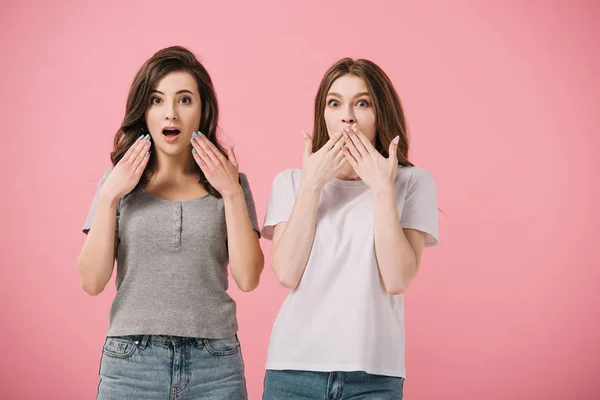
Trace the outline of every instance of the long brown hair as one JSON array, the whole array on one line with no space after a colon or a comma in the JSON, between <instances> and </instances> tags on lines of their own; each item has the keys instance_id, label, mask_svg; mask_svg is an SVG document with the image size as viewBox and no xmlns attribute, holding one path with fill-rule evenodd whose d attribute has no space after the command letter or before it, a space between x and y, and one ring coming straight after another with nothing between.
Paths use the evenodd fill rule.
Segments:
<instances>
[{"instance_id":1,"label":"long brown hair","mask_svg":"<svg viewBox=\"0 0 600 400\"><path fill-rule=\"evenodd\" d=\"M388 148L394 137L399 136L397 156L399 165L406 166L413 166L408 157L409 143L405 115L398 95L390 79L381 68L371 61L364 59L354 60L350 58L343 58L330 67L325 74L319 86L315 100L314 109L313 152L319 150L329 139L324 115L327 95L334 81L345 75L353 75L363 79L372 98L376 119L375 149L385 157L389 156Z\"/></svg>"},{"instance_id":2,"label":"long brown hair","mask_svg":"<svg viewBox=\"0 0 600 400\"><path fill-rule=\"evenodd\" d=\"M115 166L127 151L141 135L145 135L148 131L145 120L145 113L150 103L151 93L163 77L172 72L188 72L195 78L200 95L202 113L198 130L204 134L219 150L227 158L227 153L217 141L218 117L218 104L212 81L206 69L196 58L193 53L181 46L173 46L158 51L151 58L145 62L137 73L134 79L128 95L124 119L114 139L114 148L110 155L112 162ZM156 168L156 160L152 152L139 184L143 186L148 183ZM216 197L221 197L217 190L209 183L199 166L195 165L200 175L200 181L208 193Z\"/></svg>"}]
</instances>

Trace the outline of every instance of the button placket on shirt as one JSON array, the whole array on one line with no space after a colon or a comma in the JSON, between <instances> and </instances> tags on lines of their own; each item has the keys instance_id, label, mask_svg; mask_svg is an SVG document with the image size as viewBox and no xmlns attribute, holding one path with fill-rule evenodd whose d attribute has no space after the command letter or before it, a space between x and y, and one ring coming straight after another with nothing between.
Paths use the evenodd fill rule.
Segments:
<instances>
[{"instance_id":1,"label":"button placket on shirt","mask_svg":"<svg viewBox=\"0 0 600 400\"><path fill-rule=\"evenodd\" d=\"M179 247L181 244L181 237L182 215L182 206L181 202L175 202L173 205L173 232L172 243L173 247Z\"/></svg>"}]
</instances>

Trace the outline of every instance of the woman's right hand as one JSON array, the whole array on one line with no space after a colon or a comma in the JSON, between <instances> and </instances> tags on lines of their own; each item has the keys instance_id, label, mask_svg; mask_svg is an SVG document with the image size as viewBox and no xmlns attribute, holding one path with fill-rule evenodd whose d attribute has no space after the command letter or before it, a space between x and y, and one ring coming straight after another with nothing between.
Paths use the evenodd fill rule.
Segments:
<instances>
[{"instance_id":1,"label":"woman's right hand","mask_svg":"<svg viewBox=\"0 0 600 400\"><path fill-rule=\"evenodd\" d=\"M324 146L316 152L312 154L312 137L304 132L305 140L305 148L303 160L303 179L308 185L313 185L318 189L322 188L337 175L346 162L344 155L343 148L344 141L342 130L332 136Z\"/></svg>"},{"instance_id":2,"label":"woman's right hand","mask_svg":"<svg viewBox=\"0 0 600 400\"><path fill-rule=\"evenodd\" d=\"M149 152L151 145L150 134L138 138L112 170L101 189L103 195L114 201L117 201L133 190L138 183L149 160Z\"/></svg>"}]
</instances>

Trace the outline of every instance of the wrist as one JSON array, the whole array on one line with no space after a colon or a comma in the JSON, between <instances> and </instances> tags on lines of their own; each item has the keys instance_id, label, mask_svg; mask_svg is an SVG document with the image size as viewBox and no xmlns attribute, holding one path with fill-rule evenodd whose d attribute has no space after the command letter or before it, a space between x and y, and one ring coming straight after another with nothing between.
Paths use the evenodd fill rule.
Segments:
<instances>
[{"instance_id":1,"label":"wrist","mask_svg":"<svg viewBox=\"0 0 600 400\"><path fill-rule=\"evenodd\" d=\"M112 208L113 207L117 208L116 207L121 197L117 194L111 193L110 192L101 190L98 197L98 201L99 205L105 205Z\"/></svg>"},{"instance_id":2,"label":"wrist","mask_svg":"<svg viewBox=\"0 0 600 400\"><path fill-rule=\"evenodd\" d=\"M386 184L384 185L380 185L371 187L371 191L373 195L374 198L379 199L393 198L394 196L394 186L391 184Z\"/></svg>"},{"instance_id":3,"label":"wrist","mask_svg":"<svg viewBox=\"0 0 600 400\"><path fill-rule=\"evenodd\" d=\"M233 185L229 188L220 192L223 199L227 201L234 200L238 198L244 198L243 190L240 184L236 183L237 184Z\"/></svg>"},{"instance_id":4,"label":"wrist","mask_svg":"<svg viewBox=\"0 0 600 400\"><path fill-rule=\"evenodd\" d=\"M323 187L324 186L312 180L303 177L301 180L299 187L299 192L316 193L320 193Z\"/></svg>"}]
</instances>

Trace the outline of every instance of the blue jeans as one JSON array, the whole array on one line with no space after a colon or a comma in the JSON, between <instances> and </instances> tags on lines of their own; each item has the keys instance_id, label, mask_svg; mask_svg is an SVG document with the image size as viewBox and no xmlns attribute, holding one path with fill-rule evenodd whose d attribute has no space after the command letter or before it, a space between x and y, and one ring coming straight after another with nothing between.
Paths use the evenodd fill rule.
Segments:
<instances>
[{"instance_id":1,"label":"blue jeans","mask_svg":"<svg viewBox=\"0 0 600 400\"><path fill-rule=\"evenodd\" d=\"M206 339L165 336L146 336L107 337L103 350L100 368L100 380L97 399L102 400L153 399L168 400L202 399L219 400L247 400L247 395L244 374L244 368L239 341L236 336L225 339Z\"/></svg>"},{"instance_id":2,"label":"blue jeans","mask_svg":"<svg viewBox=\"0 0 600 400\"><path fill-rule=\"evenodd\" d=\"M293 370L267 370L265 377L263 400L307 399L341 400L402 400L404 378L369 374L361 371L343 372L320 372Z\"/></svg>"}]
</instances>

